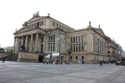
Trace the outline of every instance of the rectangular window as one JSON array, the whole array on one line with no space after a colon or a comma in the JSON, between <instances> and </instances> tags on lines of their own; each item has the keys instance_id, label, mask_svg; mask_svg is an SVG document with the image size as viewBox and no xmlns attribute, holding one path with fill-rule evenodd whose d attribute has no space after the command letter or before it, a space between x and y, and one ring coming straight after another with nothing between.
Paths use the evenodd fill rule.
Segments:
<instances>
[{"instance_id":1,"label":"rectangular window","mask_svg":"<svg viewBox=\"0 0 125 83\"><path fill-rule=\"evenodd\" d=\"M61 27L61 25L58 26Z\"/></svg>"},{"instance_id":2,"label":"rectangular window","mask_svg":"<svg viewBox=\"0 0 125 83\"><path fill-rule=\"evenodd\" d=\"M50 47L51 48L50 44L49 43L48 47L48 51L51 51Z\"/></svg>"},{"instance_id":3,"label":"rectangular window","mask_svg":"<svg viewBox=\"0 0 125 83\"><path fill-rule=\"evenodd\" d=\"M37 26L40 26L40 24L41 23L37 22Z\"/></svg>"},{"instance_id":4,"label":"rectangular window","mask_svg":"<svg viewBox=\"0 0 125 83\"><path fill-rule=\"evenodd\" d=\"M53 42L55 42L55 34L53 37Z\"/></svg>"},{"instance_id":5,"label":"rectangular window","mask_svg":"<svg viewBox=\"0 0 125 83\"><path fill-rule=\"evenodd\" d=\"M41 39L41 43L45 42L44 41L44 37L42 35Z\"/></svg>"},{"instance_id":6,"label":"rectangular window","mask_svg":"<svg viewBox=\"0 0 125 83\"><path fill-rule=\"evenodd\" d=\"M110 51L107 52L110 53Z\"/></svg>"},{"instance_id":7,"label":"rectangular window","mask_svg":"<svg viewBox=\"0 0 125 83\"><path fill-rule=\"evenodd\" d=\"M82 60L84 60L84 56L81 56Z\"/></svg>"},{"instance_id":8,"label":"rectangular window","mask_svg":"<svg viewBox=\"0 0 125 83\"><path fill-rule=\"evenodd\" d=\"M77 35L75 38L75 43L77 43Z\"/></svg>"},{"instance_id":9,"label":"rectangular window","mask_svg":"<svg viewBox=\"0 0 125 83\"><path fill-rule=\"evenodd\" d=\"M53 22L53 26L55 26L55 22Z\"/></svg>"},{"instance_id":10,"label":"rectangular window","mask_svg":"<svg viewBox=\"0 0 125 83\"><path fill-rule=\"evenodd\" d=\"M76 43L76 52L78 52L78 45Z\"/></svg>"},{"instance_id":11,"label":"rectangular window","mask_svg":"<svg viewBox=\"0 0 125 83\"><path fill-rule=\"evenodd\" d=\"M53 43L53 51L55 51L55 43Z\"/></svg>"},{"instance_id":12,"label":"rectangular window","mask_svg":"<svg viewBox=\"0 0 125 83\"><path fill-rule=\"evenodd\" d=\"M72 60L72 56L70 56L71 61Z\"/></svg>"},{"instance_id":13,"label":"rectangular window","mask_svg":"<svg viewBox=\"0 0 125 83\"><path fill-rule=\"evenodd\" d=\"M82 36L79 36L79 42L82 43Z\"/></svg>"},{"instance_id":14,"label":"rectangular window","mask_svg":"<svg viewBox=\"0 0 125 83\"><path fill-rule=\"evenodd\" d=\"M71 44L72 42L72 36L71 38Z\"/></svg>"},{"instance_id":15,"label":"rectangular window","mask_svg":"<svg viewBox=\"0 0 125 83\"><path fill-rule=\"evenodd\" d=\"M41 26L45 25L44 24L44 21L41 21Z\"/></svg>"},{"instance_id":16,"label":"rectangular window","mask_svg":"<svg viewBox=\"0 0 125 83\"><path fill-rule=\"evenodd\" d=\"M84 46L82 44L82 51L84 51Z\"/></svg>"},{"instance_id":17,"label":"rectangular window","mask_svg":"<svg viewBox=\"0 0 125 83\"><path fill-rule=\"evenodd\" d=\"M78 48L80 49L77 51L81 52L81 48L79 43Z\"/></svg>"},{"instance_id":18,"label":"rectangular window","mask_svg":"<svg viewBox=\"0 0 125 83\"><path fill-rule=\"evenodd\" d=\"M73 37L73 43L75 43L75 37Z\"/></svg>"},{"instance_id":19,"label":"rectangular window","mask_svg":"<svg viewBox=\"0 0 125 83\"><path fill-rule=\"evenodd\" d=\"M48 49L50 51L55 51L55 35L51 35L50 37L49 35L49 39L48 46L49 44Z\"/></svg>"},{"instance_id":20,"label":"rectangular window","mask_svg":"<svg viewBox=\"0 0 125 83\"><path fill-rule=\"evenodd\" d=\"M50 35L49 37L49 43L50 41Z\"/></svg>"},{"instance_id":21,"label":"rectangular window","mask_svg":"<svg viewBox=\"0 0 125 83\"><path fill-rule=\"evenodd\" d=\"M73 51L73 48L71 43L71 51Z\"/></svg>"},{"instance_id":22,"label":"rectangular window","mask_svg":"<svg viewBox=\"0 0 125 83\"><path fill-rule=\"evenodd\" d=\"M57 26L58 28L58 23L56 24Z\"/></svg>"},{"instance_id":23,"label":"rectangular window","mask_svg":"<svg viewBox=\"0 0 125 83\"><path fill-rule=\"evenodd\" d=\"M73 44L73 50L75 53L75 44Z\"/></svg>"},{"instance_id":24,"label":"rectangular window","mask_svg":"<svg viewBox=\"0 0 125 83\"><path fill-rule=\"evenodd\" d=\"M78 60L78 56L76 56L76 60Z\"/></svg>"},{"instance_id":25,"label":"rectangular window","mask_svg":"<svg viewBox=\"0 0 125 83\"><path fill-rule=\"evenodd\" d=\"M63 56L61 56L61 60L63 60Z\"/></svg>"}]
</instances>

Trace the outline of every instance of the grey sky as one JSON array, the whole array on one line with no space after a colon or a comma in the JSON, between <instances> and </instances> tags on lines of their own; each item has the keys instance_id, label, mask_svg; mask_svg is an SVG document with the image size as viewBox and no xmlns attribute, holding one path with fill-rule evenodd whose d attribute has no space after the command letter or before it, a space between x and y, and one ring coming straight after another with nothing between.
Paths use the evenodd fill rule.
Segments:
<instances>
[{"instance_id":1,"label":"grey sky","mask_svg":"<svg viewBox=\"0 0 125 83\"><path fill-rule=\"evenodd\" d=\"M14 41L13 37L14 39L13 33L15 32L16 28L17 30L21 28L23 23L31 18L34 13L38 11L39 11L40 15L43 16L48 15L46 14L50 13L50 16L64 23L73 28L78 29L85 28L88 26L88 22L91 21L93 27L98 27L99 23L105 34L113 39L117 42L125 49L124 35L125 21L125 1L123 0L1 0L0 3L0 43L2 47L11 46L12 46Z\"/></svg>"}]
</instances>

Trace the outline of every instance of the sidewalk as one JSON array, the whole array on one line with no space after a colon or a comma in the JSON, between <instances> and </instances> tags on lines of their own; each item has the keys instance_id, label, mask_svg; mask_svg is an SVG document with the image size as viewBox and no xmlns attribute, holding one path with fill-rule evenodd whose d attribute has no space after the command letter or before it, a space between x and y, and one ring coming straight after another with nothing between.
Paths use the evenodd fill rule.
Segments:
<instances>
[{"instance_id":1,"label":"sidewalk","mask_svg":"<svg viewBox=\"0 0 125 83\"><path fill-rule=\"evenodd\" d=\"M34 63L30 63L10 62L6 62L4 63L0 62L0 83L95 83L99 80L103 78L105 78L118 71L124 68L123 66L117 66L110 64L103 64L101 68L99 64L57 64L59 65L51 64Z\"/></svg>"}]
</instances>

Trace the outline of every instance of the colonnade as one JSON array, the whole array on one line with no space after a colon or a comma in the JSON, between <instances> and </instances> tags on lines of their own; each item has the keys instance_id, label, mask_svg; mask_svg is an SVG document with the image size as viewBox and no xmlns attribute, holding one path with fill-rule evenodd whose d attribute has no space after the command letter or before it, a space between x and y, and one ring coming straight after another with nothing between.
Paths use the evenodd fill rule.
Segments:
<instances>
[{"instance_id":1,"label":"colonnade","mask_svg":"<svg viewBox=\"0 0 125 83\"><path fill-rule=\"evenodd\" d=\"M24 46L26 51L29 52L35 52L39 51L39 46L38 48L40 35L39 33L34 33L36 34L28 34L20 36L15 37L14 45L15 53L18 53L20 50L22 45L23 46Z\"/></svg>"}]
</instances>

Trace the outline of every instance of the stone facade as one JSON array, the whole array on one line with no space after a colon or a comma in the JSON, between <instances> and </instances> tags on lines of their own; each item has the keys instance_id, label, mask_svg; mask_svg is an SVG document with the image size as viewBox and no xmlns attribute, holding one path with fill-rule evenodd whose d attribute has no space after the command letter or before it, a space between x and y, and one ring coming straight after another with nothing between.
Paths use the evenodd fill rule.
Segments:
<instances>
[{"instance_id":1,"label":"stone facade","mask_svg":"<svg viewBox=\"0 0 125 83\"><path fill-rule=\"evenodd\" d=\"M120 45L113 40L109 37L108 36L106 37L107 43L107 54L109 58L109 61L114 61L120 59L122 57L122 53L123 51Z\"/></svg>"},{"instance_id":2,"label":"stone facade","mask_svg":"<svg viewBox=\"0 0 125 83\"><path fill-rule=\"evenodd\" d=\"M20 61L21 59L22 54L21 56L19 53L23 50L23 52L27 52L23 54L23 56L29 56L25 58L28 59L33 59L33 55L31 54L26 54L27 53L39 53L44 55L45 54L59 53L59 55L58 59L62 62L69 61L73 63L85 62L86 63L95 63L99 61L108 61L109 59L109 57L107 55L107 50L106 41L107 43L106 37L101 28L95 28L91 26L91 22L89 22L89 26L87 28L79 30L76 30L56 20L49 16L39 16L39 14L37 14L23 24L23 27L14 33L15 36L14 51L16 53L20 55L19 56ZM69 55L68 50L70 50L70 54Z\"/></svg>"}]
</instances>

